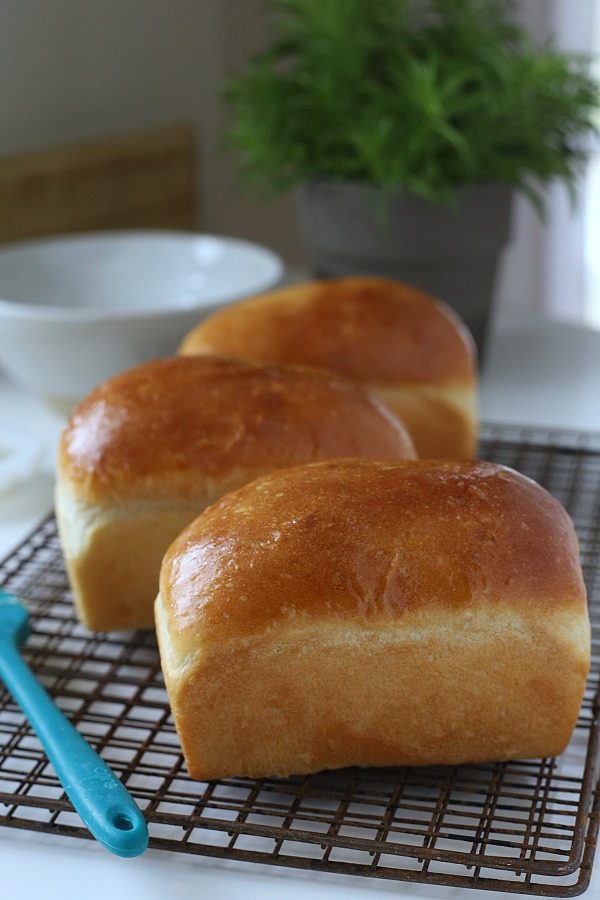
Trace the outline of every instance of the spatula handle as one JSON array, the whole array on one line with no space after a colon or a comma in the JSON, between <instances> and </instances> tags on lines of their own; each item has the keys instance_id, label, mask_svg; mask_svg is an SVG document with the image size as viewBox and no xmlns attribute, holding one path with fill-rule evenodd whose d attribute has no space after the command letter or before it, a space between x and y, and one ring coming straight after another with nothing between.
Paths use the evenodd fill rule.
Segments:
<instances>
[{"instance_id":1,"label":"spatula handle","mask_svg":"<svg viewBox=\"0 0 600 900\"><path fill-rule=\"evenodd\" d=\"M144 852L148 843L148 829L144 818L136 803L120 781L56 706L25 663L16 647L8 638L0 637L0 677L25 714L36 733L70 800L91 834L110 851L121 857L134 857Z\"/></svg>"}]
</instances>

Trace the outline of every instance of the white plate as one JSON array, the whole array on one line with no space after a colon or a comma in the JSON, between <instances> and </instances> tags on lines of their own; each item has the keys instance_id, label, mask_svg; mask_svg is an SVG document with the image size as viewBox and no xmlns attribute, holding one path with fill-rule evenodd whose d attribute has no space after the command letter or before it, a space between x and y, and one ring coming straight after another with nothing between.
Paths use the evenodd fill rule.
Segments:
<instances>
[{"instance_id":1,"label":"white plate","mask_svg":"<svg viewBox=\"0 0 600 900\"><path fill-rule=\"evenodd\" d=\"M213 235L164 231L124 231L120 232L101 232L25 241L0 247L0 309L4 314L47 317L84 318L104 317L106 313L124 317L149 312L200 309L268 289L282 277L283 267L280 257L262 246L239 239Z\"/></svg>"},{"instance_id":2,"label":"white plate","mask_svg":"<svg viewBox=\"0 0 600 900\"><path fill-rule=\"evenodd\" d=\"M37 470L41 461L42 449L41 444L28 436L16 431L0 431L0 494L13 488L17 485L31 477Z\"/></svg>"}]
</instances>

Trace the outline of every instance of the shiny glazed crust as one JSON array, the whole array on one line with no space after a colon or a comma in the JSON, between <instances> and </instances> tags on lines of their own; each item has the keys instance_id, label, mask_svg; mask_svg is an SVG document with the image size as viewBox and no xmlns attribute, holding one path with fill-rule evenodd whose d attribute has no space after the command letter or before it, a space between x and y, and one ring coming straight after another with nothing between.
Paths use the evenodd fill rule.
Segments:
<instances>
[{"instance_id":1,"label":"shiny glazed crust","mask_svg":"<svg viewBox=\"0 0 600 900\"><path fill-rule=\"evenodd\" d=\"M176 724L189 771L196 779L297 774L350 765L430 765L555 755L565 750L577 718L590 661L589 620L574 528L564 509L541 487L513 471L495 464L467 461L390 463L362 460L336 460L273 473L223 498L188 526L169 548L162 565L156 619L163 669Z\"/></svg>"},{"instance_id":2,"label":"shiny glazed crust","mask_svg":"<svg viewBox=\"0 0 600 900\"><path fill-rule=\"evenodd\" d=\"M55 506L64 553L78 612L83 622L92 630L154 627L153 604L162 554L184 526L224 493L277 468L338 456L369 456L394 459L413 458L415 450L407 433L387 409L364 391L330 373L212 357L175 357L148 363L118 375L94 390L72 414L60 442Z\"/></svg>"},{"instance_id":3,"label":"shiny glazed crust","mask_svg":"<svg viewBox=\"0 0 600 900\"><path fill-rule=\"evenodd\" d=\"M184 355L217 353L279 363L298 363L336 371L366 386L380 398L408 426L420 458L474 455L477 441L476 364L474 344L468 330L451 310L418 289L386 278L352 277L295 284L228 306L202 321L183 341L179 352Z\"/></svg>"}]
</instances>

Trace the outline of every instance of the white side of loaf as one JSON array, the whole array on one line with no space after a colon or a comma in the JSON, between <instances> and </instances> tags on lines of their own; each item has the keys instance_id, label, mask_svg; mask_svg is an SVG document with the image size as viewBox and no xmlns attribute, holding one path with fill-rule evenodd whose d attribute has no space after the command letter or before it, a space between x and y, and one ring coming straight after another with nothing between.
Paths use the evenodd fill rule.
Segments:
<instances>
[{"instance_id":1,"label":"white side of loaf","mask_svg":"<svg viewBox=\"0 0 600 900\"><path fill-rule=\"evenodd\" d=\"M181 652L159 595L155 608L163 668L177 728L192 777L210 779L242 774L253 777L299 774L350 765L430 765L553 755L563 751L574 727L586 679L590 634L587 616L574 617L560 609L542 622L504 610L495 613L489 608L441 616L435 621L419 616L374 628L363 623L326 621L316 624L299 619L295 626L275 627L255 638L212 645L209 635L199 635L196 650Z\"/></svg>"},{"instance_id":2,"label":"white side of loaf","mask_svg":"<svg viewBox=\"0 0 600 900\"><path fill-rule=\"evenodd\" d=\"M372 384L368 387L374 395L391 410L406 427L412 438L419 458L467 457L475 455L478 436L478 409L477 392L474 386L455 385L413 384L389 386L381 384Z\"/></svg>"},{"instance_id":3,"label":"white side of loaf","mask_svg":"<svg viewBox=\"0 0 600 900\"><path fill-rule=\"evenodd\" d=\"M68 485L58 483L55 492L55 507L60 538L77 612L84 625L91 630L104 631L154 627L153 603L156 595L162 558L170 543L204 508L203 504L174 497L147 501L135 500L105 507L80 500Z\"/></svg>"}]
</instances>

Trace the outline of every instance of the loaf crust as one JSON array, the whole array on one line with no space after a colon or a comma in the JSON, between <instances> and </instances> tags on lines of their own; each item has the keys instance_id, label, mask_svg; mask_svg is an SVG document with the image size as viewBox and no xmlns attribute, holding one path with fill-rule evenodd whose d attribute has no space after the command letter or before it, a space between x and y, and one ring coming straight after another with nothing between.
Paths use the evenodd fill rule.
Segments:
<instances>
[{"instance_id":1,"label":"loaf crust","mask_svg":"<svg viewBox=\"0 0 600 900\"><path fill-rule=\"evenodd\" d=\"M414 457L414 448L406 431L376 399L332 373L212 357L173 357L144 364L114 377L96 389L76 409L65 427L60 443L55 506L65 558L78 612L85 625L92 630L154 627L153 607L162 555L175 535L207 506L232 489L273 469L336 456L369 456L400 459Z\"/></svg>"},{"instance_id":2,"label":"loaf crust","mask_svg":"<svg viewBox=\"0 0 600 900\"><path fill-rule=\"evenodd\" d=\"M590 661L590 629L575 530L565 510L543 488L512 470L490 463L467 461L388 462L338 459L273 473L225 497L197 518L171 545L163 562L155 615L164 675L189 774L198 779L298 774L351 765L426 765L541 757L563 752L578 716Z\"/></svg>"},{"instance_id":3,"label":"loaf crust","mask_svg":"<svg viewBox=\"0 0 600 900\"><path fill-rule=\"evenodd\" d=\"M422 291L390 279L371 277L351 277L295 284L226 307L203 320L182 342L179 352L184 355L217 353L279 363L298 363L333 370L355 380L376 394L408 427L420 458L465 457L474 456L477 444L476 353L471 334L451 310Z\"/></svg>"}]
</instances>

